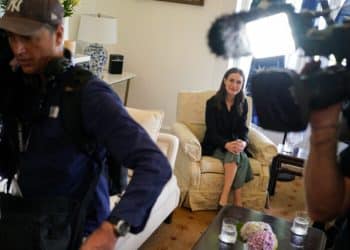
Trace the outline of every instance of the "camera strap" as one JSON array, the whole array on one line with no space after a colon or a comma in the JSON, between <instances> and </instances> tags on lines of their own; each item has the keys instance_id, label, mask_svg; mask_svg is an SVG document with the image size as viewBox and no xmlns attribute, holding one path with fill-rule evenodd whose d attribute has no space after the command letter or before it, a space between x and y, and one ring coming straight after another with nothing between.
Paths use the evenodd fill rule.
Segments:
<instances>
[{"instance_id":1,"label":"camera strap","mask_svg":"<svg viewBox=\"0 0 350 250\"><path fill-rule=\"evenodd\" d=\"M28 148L29 143L31 135L31 128L28 129L28 132L26 136L24 135L24 131L23 124L19 121L17 121L17 128L18 140L18 144L19 152L22 153L26 152Z\"/></svg>"}]
</instances>

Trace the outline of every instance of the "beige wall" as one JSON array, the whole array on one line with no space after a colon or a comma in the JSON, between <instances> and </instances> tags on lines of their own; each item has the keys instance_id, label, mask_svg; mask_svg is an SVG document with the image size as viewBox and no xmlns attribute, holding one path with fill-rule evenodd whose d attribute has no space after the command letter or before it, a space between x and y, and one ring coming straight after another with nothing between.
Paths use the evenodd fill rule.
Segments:
<instances>
[{"instance_id":1,"label":"beige wall","mask_svg":"<svg viewBox=\"0 0 350 250\"><path fill-rule=\"evenodd\" d=\"M128 106L153 109L161 109L165 111L164 128L168 128L175 121L176 109L176 96L179 91L186 90L217 89L222 76L227 66L226 60L216 58L208 49L206 37L208 29L215 18L223 14L233 12L235 0L205 0L205 6L201 7L196 6L151 0L84 0L78 11L82 13L99 13L114 16L118 19L118 45L108 47L109 52L122 54L125 56L124 65L125 70L135 73L137 77L132 80L129 95ZM71 19L70 32L70 37L74 38L79 18L75 17Z\"/></svg>"}]
</instances>

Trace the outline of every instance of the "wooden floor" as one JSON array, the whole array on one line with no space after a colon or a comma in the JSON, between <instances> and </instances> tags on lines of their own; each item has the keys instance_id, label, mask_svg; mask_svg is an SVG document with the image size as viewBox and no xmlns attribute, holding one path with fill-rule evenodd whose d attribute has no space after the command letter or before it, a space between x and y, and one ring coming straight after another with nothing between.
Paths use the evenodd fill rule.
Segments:
<instances>
[{"instance_id":1,"label":"wooden floor","mask_svg":"<svg viewBox=\"0 0 350 250\"><path fill-rule=\"evenodd\" d=\"M202 211L192 212L188 209L184 208L177 208L174 213L172 224L165 224L163 223L143 245L140 249L143 250L182 250L191 249L194 244L205 230L217 213L216 211ZM270 209L263 211L268 214L290 220L294 217L295 211L305 209L304 200L304 190L302 178L298 177L293 182L277 182L276 191L275 195L270 199Z\"/></svg>"}]
</instances>

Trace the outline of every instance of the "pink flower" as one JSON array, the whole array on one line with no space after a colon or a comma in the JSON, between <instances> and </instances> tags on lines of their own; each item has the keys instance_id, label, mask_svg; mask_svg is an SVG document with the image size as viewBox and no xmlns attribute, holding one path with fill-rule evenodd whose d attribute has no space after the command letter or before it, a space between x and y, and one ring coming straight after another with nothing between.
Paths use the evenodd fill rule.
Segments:
<instances>
[{"instance_id":1,"label":"pink flower","mask_svg":"<svg viewBox=\"0 0 350 250\"><path fill-rule=\"evenodd\" d=\"M259 231L254 233L250 235L247 242L248 248L248 250L273 250L277 248L277 241L275 236L272 231L266 230L262 230L264 231Z\"/></svg>"}]
</instances>

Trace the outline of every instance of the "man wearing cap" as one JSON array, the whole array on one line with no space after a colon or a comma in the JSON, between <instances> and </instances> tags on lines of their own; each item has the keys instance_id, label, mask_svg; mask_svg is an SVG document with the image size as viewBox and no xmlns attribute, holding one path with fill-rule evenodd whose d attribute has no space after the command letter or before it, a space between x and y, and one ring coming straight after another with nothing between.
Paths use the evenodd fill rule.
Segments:
<instances>
[{"instance_id":1,"label":"man wearing cap","mask_svg":"<svg viewBox=\"0 0 350 250\"><path fill-rule=\"evenodd\" d=\"M91 160L88 155L80 151L75 143L67 142L62 120L60 101L60 87L65 81L66 73L73 68L69 60L63 58L63 9L58 0L10 0L4 15L0 20L0 28L6 30L10 46L14 56L11 64L16 67L16 73L22 76L23 82L17 90L22 93L14 100L19 112L17 125L13 128L18 136L16 148L19 152L18 159L19 164L18 181L21 194L28 198L59 196L82 197L77 191L83 184L90 170ZM104 156L107 150L124 165L133 167L133 178L120 201L110 213L108 186L105 175L101 175L88 210L84 231L85 240L80 249L114 249L117 238L126 234L130 228L132 233L140 232L144 227L152 207L163 187L171 175L171 169L167 160L147 134L128 114L118 96L102 81L96 77L91 77L81 90L81 111L84 130L96 140L99 156ZM59 65L60 70L56 71L49 67L54 62ZM4 165L0 165L0 176L8 171ZM96 168L100 165L94 162Z\"/></svg>"}]
</instances>

